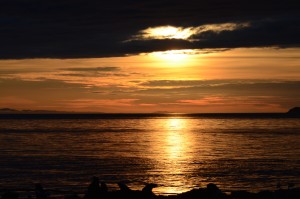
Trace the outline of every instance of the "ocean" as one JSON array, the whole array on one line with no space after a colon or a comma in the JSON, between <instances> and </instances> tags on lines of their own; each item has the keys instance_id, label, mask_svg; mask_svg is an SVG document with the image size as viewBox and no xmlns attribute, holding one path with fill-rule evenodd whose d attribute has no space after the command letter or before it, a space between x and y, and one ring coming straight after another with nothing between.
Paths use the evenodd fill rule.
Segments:
<instances>
[{"instance_id":1,"label":"ocean","mask_svg":"<svg viewBox=\"0 0 300 199\"><path fill-rule=\"evenodd\" d=\"M94 116L44 116L1 118L0 123L0 190L9 189L20 191L23 195L32 193L35 183L40 183L53 195L57 196L72 193L83 194L93 176L99 177L100 181L106 182L110 191L118 189L117 183L121 181L126 183L132 190L141 190L146 183L155 183L159 186L153 189L154 193L161 195L169 195L184 192L195 188L204 187L209 183L215 183L222 191L243 190L253 191L266 190L275 190L280 182L282 188L287 188L288 184L300 185L300 119L276 116L269 114L260 116L256 114L242 115L223 114L197 115L165 114L121 115L102 115Z\"/></svg>"}]
</instances>

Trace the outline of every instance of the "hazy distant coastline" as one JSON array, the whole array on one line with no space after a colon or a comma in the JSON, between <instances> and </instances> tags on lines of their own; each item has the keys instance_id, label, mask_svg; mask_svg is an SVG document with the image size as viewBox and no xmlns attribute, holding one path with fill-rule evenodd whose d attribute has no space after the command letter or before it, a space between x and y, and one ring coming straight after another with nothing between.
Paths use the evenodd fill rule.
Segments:
<instances>
[{"instance_id":1,"label":"hazy distant coastline","mask_svg":"<svg viewBox=\"0 0 300 199\"><path fill-rule=\"evenodd\" d=\"M28 109L24 110L20 110L9 108L1 108L0 110L0 114L52 114L65 113L67 112L48 110L30 110Z\"/></svg>"},{"instance_id":2,"label":"hazy distant coastline","mask_svg":"<svg viewBox=\"0 0 300 199\"><path fill-rule=\"evenodd\" d=\"M251 112L238 113L240 112L224 113L220 112L210 113L183 113L177 113L165 111L160 111L145 113L144 112L138 113L119 113L99 112L85 112L69 111L49 110L33 110L27 109L21 110L9 108L0 108L0 114L116 114L146 114L169 115L167 114L188 115L207 114L207 115L212 114L210 115L217 114L244 114L281 114L285 113L294 114L299 114L300 112L300 107L294 107L285 112L263 112L259 113Z\"/></svg>"}]
</instances>

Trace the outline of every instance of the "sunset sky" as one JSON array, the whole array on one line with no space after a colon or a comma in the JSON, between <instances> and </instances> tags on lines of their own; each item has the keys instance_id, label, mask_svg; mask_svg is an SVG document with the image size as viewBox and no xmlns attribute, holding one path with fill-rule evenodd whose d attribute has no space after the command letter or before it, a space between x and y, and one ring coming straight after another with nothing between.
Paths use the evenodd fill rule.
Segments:
<instances>
[{"instance_id":1,"label":"sunset sky","mask_svg":"<svg viewBox=\"0 0 300 199\"><path fill-rule=\"evenodd\" d=\"M290 0L278 1L199 0L153 0L149 1L135 0L110 1L56 0L0 0L0 108L89 112L126 113L157 112L161 111L187 113L233 112L284 112L295 106L300 106L300 9L299 2Z\"/></svg>"}]
</instances>

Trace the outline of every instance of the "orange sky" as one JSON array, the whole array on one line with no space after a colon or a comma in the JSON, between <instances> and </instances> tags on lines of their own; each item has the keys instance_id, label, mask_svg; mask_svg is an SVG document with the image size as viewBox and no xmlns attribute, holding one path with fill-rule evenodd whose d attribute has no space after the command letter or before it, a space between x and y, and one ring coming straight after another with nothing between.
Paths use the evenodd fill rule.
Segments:
<instances>
[{"instance_id":1,"label":"orange sky","mask_svg":"<svg viewBox=\"0 0 300 199\"><path fill-rule=\"evenodd\" d=\"M122 57L79 59L36 59L14 60L0 60L0 108L30 109L35 110L58 110L63 111L129 113L166 111L175 112L201 113L206 112L283 112L294 106L300 106L300 48L277 49L271 48L240 48L238 49L211 51L195 51L191 50L159 52Z\"/></svg>"}]
</instances>

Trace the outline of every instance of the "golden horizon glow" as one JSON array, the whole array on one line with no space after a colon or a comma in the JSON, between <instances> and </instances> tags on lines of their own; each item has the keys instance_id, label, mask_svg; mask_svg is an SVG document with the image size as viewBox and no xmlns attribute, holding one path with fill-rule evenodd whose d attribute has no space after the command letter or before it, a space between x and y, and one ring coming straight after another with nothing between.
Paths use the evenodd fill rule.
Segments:
<instances>
[{"instance_id":1,"label":"golden horizon glow","mask_svg":"<svg viewBox=\"0 0 300 199\"><path fill-rule=\"evenodd\" d=\"M187 66L187 65L192 63L192 56L196 54L196 51L189 49L187 50L176 50L160 51L149 53L147 55L157 60L162 62L164 65L167 64L171 65L172 66Z\"/></svg>"},{"instance_id":2,"label":"golden horizon glow","mask_svg":"<svg viewBox=\"0 0 300 199\"><path fill-rule=\"evenodd\" d=\"M184 113L207 112L285 112L291 107L297 106L299 100L296 95L296 90L298 84L300 71L299 64L299 48L276 49L272 48L239 48L228 50L176 50L141 54L124 57L75 59L44 59L0 60L1 90L0 107L16 109L77 111L84 112L130 113L147 112L180 112ZM274 87L274 91L263 92L268 84L272 85L277 82L284 87ZM242 88L247 88L251 84L251 96L247 95Z\"/></svg>"}]
</instances>

